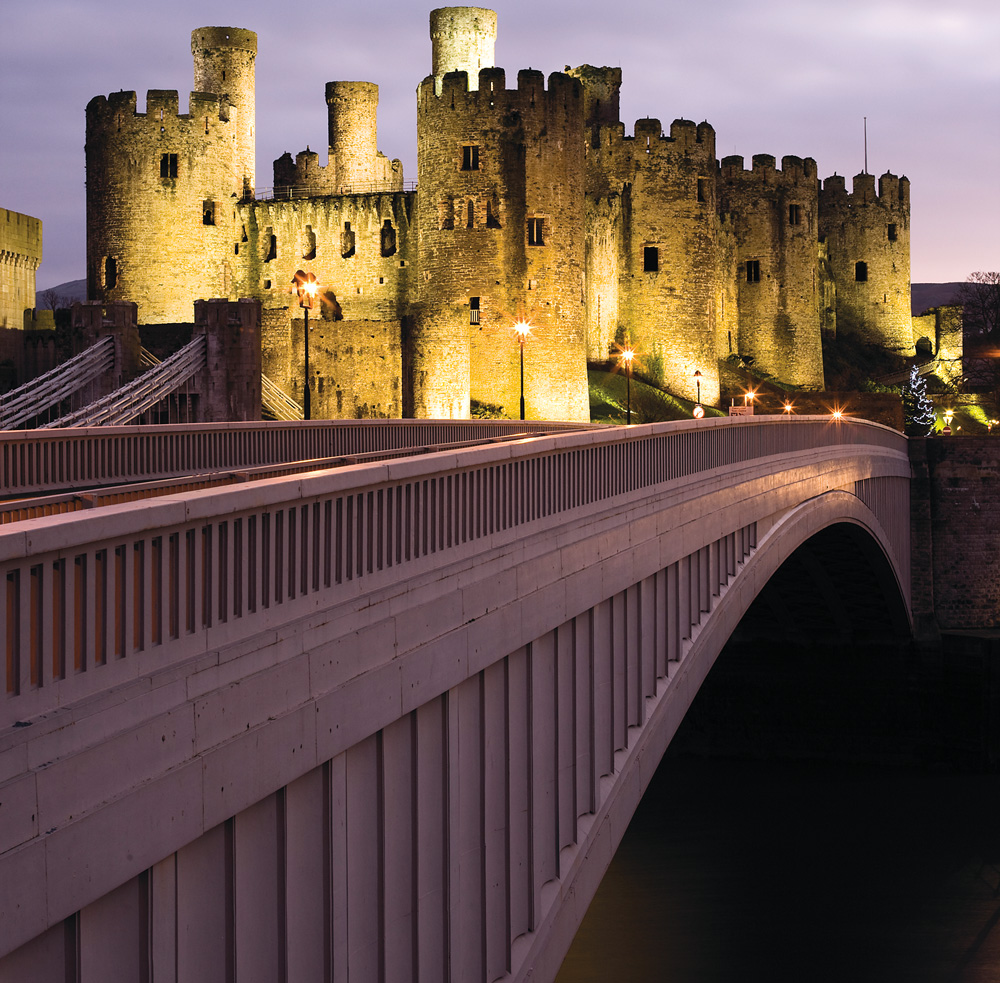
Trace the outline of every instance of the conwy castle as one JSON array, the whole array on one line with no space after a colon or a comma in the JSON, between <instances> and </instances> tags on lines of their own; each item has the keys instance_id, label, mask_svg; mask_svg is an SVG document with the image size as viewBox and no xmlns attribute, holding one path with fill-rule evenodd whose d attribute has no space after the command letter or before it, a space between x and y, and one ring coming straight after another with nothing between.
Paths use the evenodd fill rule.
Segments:
<instances>
[{"instance_id":1,"label":"conwy castle","mask_svg":"<svg viewBox=\"0 0 1000 983\"><path fill-rule=\"evenodd\" d=\"M329 162L309 150L274 161L272 191L263 195L255 188L255 32L211 26L193 31L194 90L183 114L176 91L150 90L139 113L135 91L96 97L87 106L87 278L91 300L136 302L142 324L188 322L196 298L257 298L263 307L263 371L302 402L302 319L291 285L297 269L314 273L323 291L322 313L310 320L314 417L469 417L471 400L502 406L507 417L518 415L519 349L511 325L526 318L534 328L524 358L528 418L582 420L589 418L587 361L606 361L619 343L635 346L645 374L681 396L695 398L697 370L705 402L719 399L719 365L731 355L752 356L757 367L788 384L823 389L822 335L840 330L912 354L909 270L909 183L905 176L858 174L849 192L842 176L818 180L816 160L791 156L717 159L715 132L707 122L638 120L629 136L619 118L620 68L584 66L550 74L521 69L514 82L494 62L496 14L483 8L451 7L431 11L432 72L417 88L417 187L408 190L400 162L383 156L376 144L377 85L353 80L327 83Z\"/></svg>"}]
</instances>

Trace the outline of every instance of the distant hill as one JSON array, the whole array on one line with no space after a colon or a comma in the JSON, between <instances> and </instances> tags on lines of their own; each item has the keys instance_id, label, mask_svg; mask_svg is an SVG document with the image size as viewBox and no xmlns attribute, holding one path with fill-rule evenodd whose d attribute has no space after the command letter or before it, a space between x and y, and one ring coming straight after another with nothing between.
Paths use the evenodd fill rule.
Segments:
<instances>
[{"instance_id":1,"label":"distant hill","mask_svg":"<svg viewBox=\"0 0 1000 983\"><path fill-rule=\"evenodd\" d=\"M931 308L947 305L953 303L958 290L962 286L962 282L950 282L946 283L911 283L911 313L918 316Z\"/></svg>"},{"instance_id":2,"label":"distant hill","mask_svg":"<svg viewBox=\"0 0 1000 983\"><path fill-rule=\"evenodd\" d=\"M87 297L87 279L82 279L65 282L49 288L36 290L36 309L51 309L52 304L47 301L50 296L56 299L56 306L65 307L77 301L85 301Z\"/></svg>"}]
</instances>

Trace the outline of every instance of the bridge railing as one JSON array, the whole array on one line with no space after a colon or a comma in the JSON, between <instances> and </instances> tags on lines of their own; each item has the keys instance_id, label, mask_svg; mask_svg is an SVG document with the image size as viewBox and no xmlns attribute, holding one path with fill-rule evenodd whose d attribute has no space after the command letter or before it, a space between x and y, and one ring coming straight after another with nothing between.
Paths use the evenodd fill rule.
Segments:
<instances>
[{"instance_id":1,"label":"bridge railing","mask_svg":"<svg viewBox=\"0 0 1000 983\"><path fill-rule=\"evenodd\" d=\"M66 490L309 459L321 458L537 432L542 425L546 431L577 430L587 425L530 421L486 421L367 420L363 421L313 421L164 425L70 428L52 431L0 431L0 494L10 496Z\"/></svg>"},{"instance_id":2,"label":"bridge railing","mask_svg":"<svg viewBox=\"0 0 1000 983\"><path fill-rule=\"evenodd\" d=\"M743 418L577 432L270 480L253 485L164 497L137 508L124 506L26 521L0 529L0 570L5 588L0 639L5 654L5 690L0 705L0 729L314 611L422 569L469 556L524 533L571 522L578 510L613 506L621 496L653 493L668 483L718 469L730 474L745 464L776 456L775 472L794 465L796 453L848 445L905 453L905 437L875 424L814 418L768 422Z\"/></svg>"}]
</instances>

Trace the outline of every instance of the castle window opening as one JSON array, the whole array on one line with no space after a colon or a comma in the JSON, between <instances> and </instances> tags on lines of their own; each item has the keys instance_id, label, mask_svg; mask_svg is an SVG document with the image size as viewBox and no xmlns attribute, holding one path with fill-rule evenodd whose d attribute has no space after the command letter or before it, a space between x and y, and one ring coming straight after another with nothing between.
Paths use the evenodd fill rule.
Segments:
<instances>
[{"instance_id":1,"label":"castle window opening","mask_svg":"<svg viewBox=\"0 0 1000 983\"><path fill-rule=\"evenodd\" d=\"M533 246L540 246L544 245L545 234L544 219L539 217L533 217L528 219L528 245Z\"/></svg>"},{"instance_id":2,"label":"castle window opening","mask_svg":"<svg viewBox=\"0 0 1000 983\"><path fill-rule=\"evenodd\" d=\"M265 241L267 244L267 250L265 254L264 261L266 262L275 260L277 257L277 244L276 235L272 234L269 229L265 235Z\"/></svg>"},{"instance_id":3,"label":"castle window opening","mask_svg":"<svg viewBox=\"0 0 1000 983\"><path fill-rule=\"evenodd\" d=\"M305 260L313 260L316 256L316 235L313 231L310 225L307 225L303 235L302 252L302 258Z\"/></svg>"},{"instance_id":4,"label":"castle window opening","mask_svg":"<svg viewBox=\"0 0 1000 983\"><path fill-rule=\"evenodd\" d=\"M707 202L709 199L708 184L708 178L697 178L697 198L698 202Z\"/></svg>"},{"instance_id":5,"label":"castle window opening","mask_svg":"<svg viewBox=\"0 0 1000 983\"><path fill-rule=\"evenodd\" d=\"M355 232L351 230L351 226L349 222L345 222L345 226L341 238L341 247L342 257L346 259L355 255L355 251L356 237Z\"/></svg>"},{"instance_id":6,"label":"castle window opening","mask_svg":"<svg viewBox=\"0 0 1000 983\"><path fill-rule=\"evenodd\" d=\"M449 230L454 228L454 210L450 200L445 200L439 204L439 228L443 230Z\"/></svg>"},{"instance_id":7,"label":"castle window opening","mask_svg":"<svg viewBox=\"0 0 1000 983\"><path fill-rule=\"evenodd\" d=\"M746 281L749 283L760 282L760 264L758 260L748 260L746 263Z\"/></svg>"},{"instance_id":8,"label":"castle window opening","mask_svg":"<svg viewBox=\"0 0 1000 983\"><path fill-rule=\"evenodd\" d=\"M469 199L467 203L467 228L475 228L475 208L473 199Z\"/></svg>"},{"instance_id":9,"label":"castle window opening","mask_svg":"<svg viewBox=\"0 0 1000 983\"><path fill-rule=\"evenodd\" d=\"M234 243L234 255L239 255L239 248L240 244L237 242L238 243Z\"/></svg>"},{"instance_id":10,"label":"castle window opening","mask_svg":"<svg viewBox=\"0 0 1000 983\"><path fill-rule=\"evenodd\" d=\"M271 282L268 278L263 281L263 288L266 289L270 289L271 287Z\"/></svg>"},{"instance_id":11,"label":"castle window opening","mask_svg":"<svg viewBox=\"0 0 1000 983\"><path fill-rule=\"evenodd\" d=\"M659 272L659 248L655 246L645 246L643 250L643 268L644 272Z\"/></svg>"},{"instance_id":12,"label":"castle window opening","mask_svg":"<svg viewBox=\"0 0 1000 983\"><path fill-rule=\"evenodd\" d=\"M160 165L160 178L177 178L178 174L178 154L161 154Z\"/></svg>"},{"instance_id":13,"label":"castle window opening","mask_svg":"<svg viewBox=\"0 0 1000 983\"><path fill-rule=\"evenodd\" d=\"M464 145L462 149L462 165L461 169L465 171L479 170L479 145Z\"/></svg>"},{"instance_id":14,"label":"castle window opening","mask_svg":"<svg viewBox=\"0 0 1000 983\"><path fill-rule=\"evenodd\" d=\"M384 220L380 235L381 241L381 253L382 257L389 257L395 254L397 249L396 236L396 232L390 219Z\"/></svg>"},{"instance_id":15,"label":"castle window opening","mask_svg":"<svg viewBox=\"0 0 1000 983\"><path fill-rule=\"evenodd\" d=\"M855 280L858 282L866 282L868 278L867 262L860 261L855 263Z\"/></svg>"},{"instance_id":16,"label":"castle window opening","mask_svg":"<svg viewBox=\"0 0 1000 983\"><path fill-rule=\"evenodd\" d=\"M117 284L117 259L113 256L109 256L105 258L104 269L104 286L107 291L115 288Z\"/></svg>"},{"instance_id":17,"label":"castle window opening","mask_svg":"<svg viewBox=\"0 0 1000 983\"><path fill-rule=\"evenodd\" d=\"M492 200L488 199L486 205L486 227L492 229L498 229L502 227L498 216L498 206Z\"/></svg>"},{"instance_id":18,"label":"castle window opening","mask_svg":"<svg viewBox=\"0 0 1000 983\"><path fill-rule=\"evenodd\" d=\"M478 325L480 322L480 297L470 297L470 325Z\"/></svg>"},{"instance_id":19,"label":"castle window opening","mask_svg":"<svg viewBox=\"0 0 1000 983\"><path fill-rule=\"evenodd\" d=\"M889 223L887 229L888 241L897 241L897 227L895 223Z\"/></svg>"},{"instance_id":20,"label":"castle window opening","mask_svg":"<svg viewBox=\"0 0 1000 983\"><path fill-rule=\"evenodd\" d=\"M794 226L801 225L801 205L792 203L794 204L789 204L789 224Z\"/></svg>"},{"instance_id":21,"label":"castle window opening","mask_svg":"<svg viewBox=\"0 0 1000 983\"><path fill-rule=\"evenodd\" d=\"M202 221L204 226L213 226L216 224L215 215L215 203L210 200L205 200L202 205Z\"/></svg>"}]
</instances>

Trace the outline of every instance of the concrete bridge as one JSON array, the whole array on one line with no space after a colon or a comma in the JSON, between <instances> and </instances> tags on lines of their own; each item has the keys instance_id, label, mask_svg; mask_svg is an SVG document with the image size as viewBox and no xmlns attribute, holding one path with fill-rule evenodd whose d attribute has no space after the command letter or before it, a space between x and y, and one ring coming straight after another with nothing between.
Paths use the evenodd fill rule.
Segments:
<instances>
[{"instance_id":1,"label":"concrete bridge","mask_svg":"<svg viewBox=\"0 0 1000 983\"><path fill-rule=\"evenodd\" d=\"M909 615L909 466L904 436L880 426L848 420L743 418L572 432L352 466L12 523L0 530L6 683L0 706L0 981L290 981L551 981L648 781L716 656L764 584L799 548L815 542L816 606L836 605L831 561L857 572L867 596L905 631Z\"/></svg>"}]
</instances>

